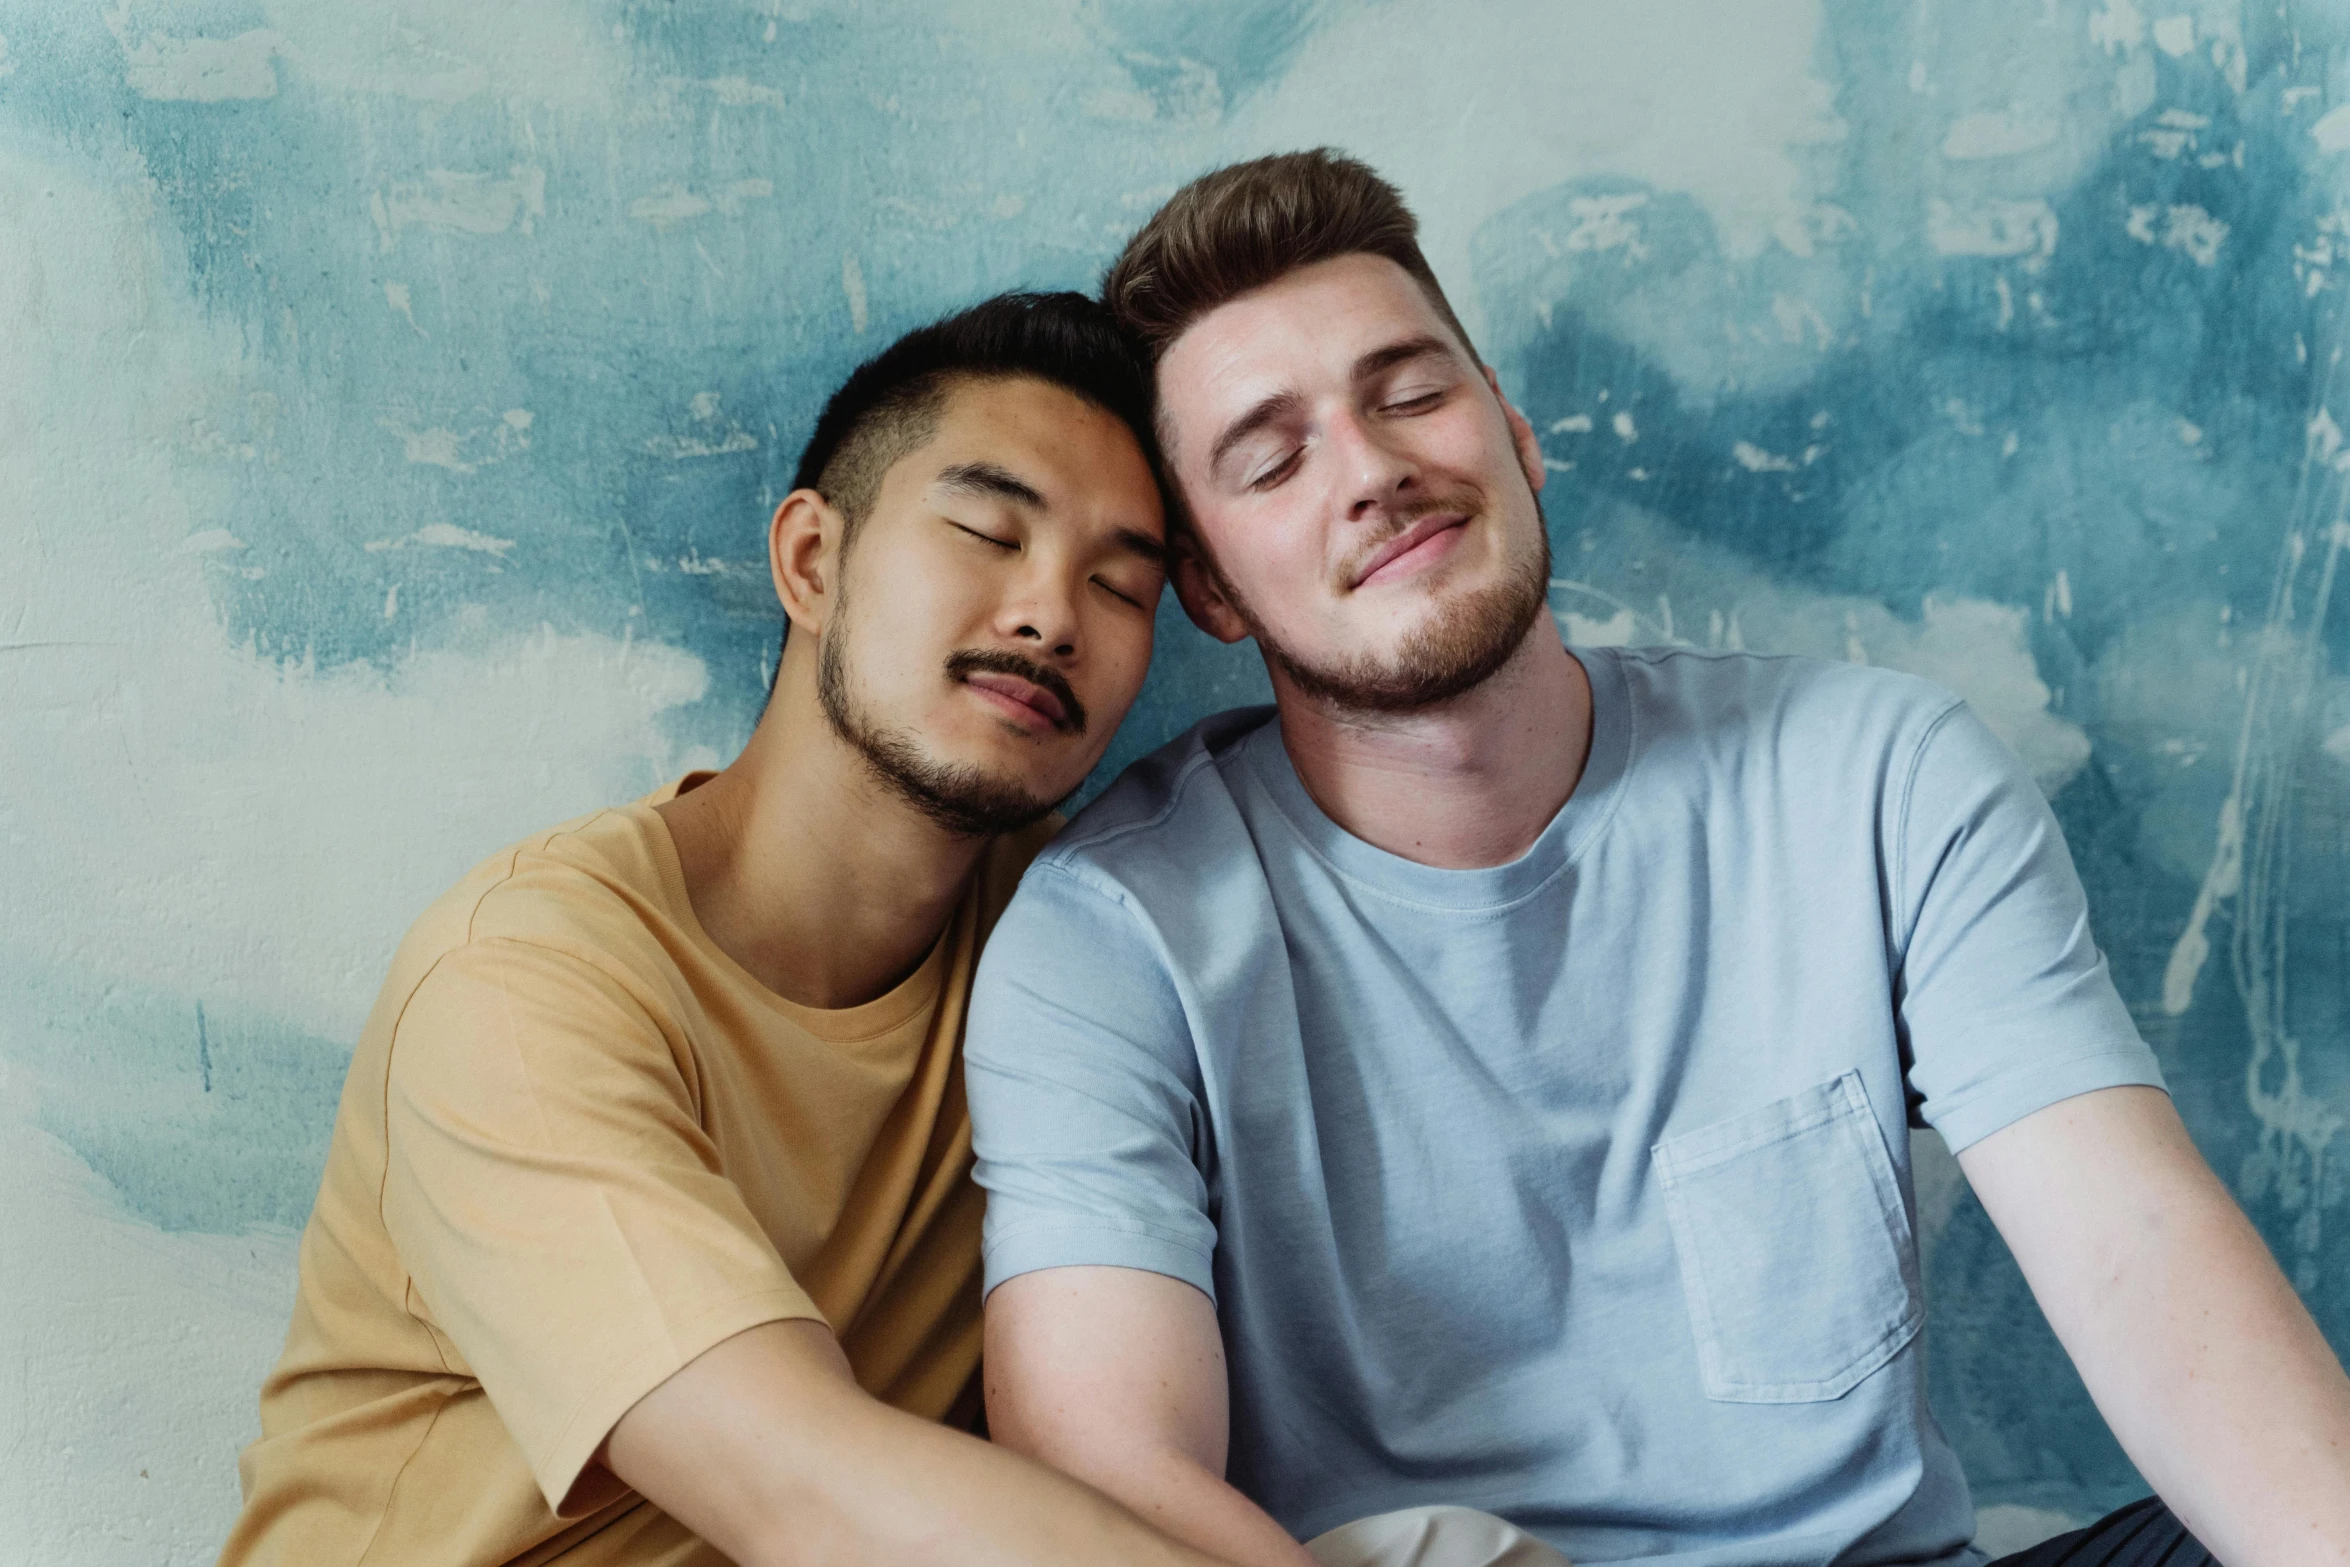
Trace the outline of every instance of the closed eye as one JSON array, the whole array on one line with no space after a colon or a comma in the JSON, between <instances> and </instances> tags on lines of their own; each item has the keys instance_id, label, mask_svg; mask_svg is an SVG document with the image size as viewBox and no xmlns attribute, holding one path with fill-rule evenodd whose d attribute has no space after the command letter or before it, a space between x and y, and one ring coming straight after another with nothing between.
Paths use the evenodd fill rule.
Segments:
<instances>
[{"instance_id":1,"label":"closed eye","mask_svg":"<svg viewBox=\"0 0 2350 1567\"><path fill-rule=\"evenodd\" d=\"M964 525L950 521L950 526L974 539L996 546L1001 549L1016 552L1020 546L1016 541L1001 539Z\"/></svg>"},{"instance_id":2,"label":"closed eye","mask_svg":"<svg viewBox=\"0 0 2350 1567\"><path fill-rule=\"evenodd\" d=\"M1281 462L1250 480L1248 487L1252 490L1264 490L1275 486L1295 469L1302 456L1302 450L1292 450Z\"/></svg>"},{"instance_id":3,"label":"closed eye","mask_svg":"<svg viewBox=\"0 0 2350 1567\"><path fill-rule=\"evenodd\" d=\"M1382 412L1407 414L1427 410L1442 400L1445 394L1442 388L1393 401L1382 406Z\"/></svg>"},{"instance_id":4,"label":"closed eye","mask_svg":"<svg viewBox=\"0 0 2350 1567\"><path fill-rule=\"evenodd\" d=\"M1146 608L1139 599L1115 586L1107 580L1096 578L1094 583L1119 600L1139 610Z\"/></svg>"}]
</instances>

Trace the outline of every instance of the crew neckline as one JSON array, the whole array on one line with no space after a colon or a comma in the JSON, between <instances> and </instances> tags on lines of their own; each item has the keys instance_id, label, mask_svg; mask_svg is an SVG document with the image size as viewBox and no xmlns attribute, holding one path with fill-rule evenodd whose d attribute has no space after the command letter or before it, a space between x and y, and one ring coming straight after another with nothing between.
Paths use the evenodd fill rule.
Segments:
<instances>
[{"instance_id":1,"label":"crew neckline","mask_svg":"<svg viewBox=\"0 0 2350 1567\"><path fill-rule=\"evenodd\" d=\"M930 950L911 974L878 997L851 1007L828 1010L797 1002L769 988L714 941L693 908L673 834L655 805L681 791L697 775L690 773L623 810L648 840L673 920L703 958L774 1013L829 1044L847 1046L865 1043L893 1034L934 1005L942 993L949 952L963 923L968 888Z\"/></svg>"},{"instance_id":2,"label":"crew neckline","mask_svg":"<svg viewBox=\"0 0 2350 1567\"><path fill-rule=\"evenodd\" d=\"M1609 650L1568 648L1586 674L1592 701L1592 737L1583 772L1570 796L1525 852L1513 860L1490 867L1456 868L1429 866L1374 846L1332 821L1305 789L1283 742L1279 717L1243 740L1241 748L1252 772L1309 851L1343 877L1396 901L1454 912L1499 911L1532 895L1578 858L1603 829L1619 800L1636 739L1627 685L1620 662Z\"/></svg>"}]
</instances>

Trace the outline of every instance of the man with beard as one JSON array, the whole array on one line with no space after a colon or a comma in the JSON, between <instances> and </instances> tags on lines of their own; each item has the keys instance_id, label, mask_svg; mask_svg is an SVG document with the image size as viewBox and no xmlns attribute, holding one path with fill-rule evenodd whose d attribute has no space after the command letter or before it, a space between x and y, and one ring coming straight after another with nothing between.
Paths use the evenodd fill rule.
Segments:
<instances>
[{"instance_id":1,"label":"man with beard","mask_svg":"<svg viewBox=\"0 0 2350 1567\"><path fill-rule=\"evenodd\" d=\"M354 1058L302 1261L286 1352L262 1392L263 1434L242 1461L246 1505L223 1560L283 1564L975 1562L1202 1563L1067 1478L938 1423L976 1403L979 1222L958 1056L967 988L979 948L1061 800L1094 765L1142 683L1163 574L1162 516L1142 369L1098 305L1070 294L1002 297L912 334L854 373L825 409L768 535L769 563L790 626L770 706L734 764L535 836L485 862L419 920L402 946Z\"/></svg>"},{"instance_id":2,"label":"man with beard","mask_svg":"<svg viewBox=\"0 0 2350 1567\"><path fill-rule=\"evenodd\" d=\"M1443 300L1398 194L1360 163L1316 152L1225 168L1180 191L1125 249L1104 292L1156 357L1157 423L1180 502L1173 581L1191 618L1220 640L1256 639L1278 705L1219 717L1130 771L1037 860L1005 917L975 990L968 1066L987 1221L987 1387L995 1438L1069 1469L1186 1541L1246 1567L1591 1562L1741 1564L1979 1562L1965 1477L1927 1409L1907 1125L1912 1114L1947 1139L2125 1448L2161 1494L2032 1560L2207 1562L2182 1519L2229 1564L2350 1562L2350 1383L2251 1228L2195 1152L2107 975L2059 829L2026 771L1949 693L1883 670L1738 654L1565 648L1548 614L1541 450Z\"/></svg>"}]
</instances>

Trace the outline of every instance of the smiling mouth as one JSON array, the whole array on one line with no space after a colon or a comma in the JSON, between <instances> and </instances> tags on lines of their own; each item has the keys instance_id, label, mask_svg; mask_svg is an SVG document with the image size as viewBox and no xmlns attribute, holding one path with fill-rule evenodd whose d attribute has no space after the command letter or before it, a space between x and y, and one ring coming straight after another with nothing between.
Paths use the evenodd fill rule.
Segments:
<instances>
[{"instance_id":1,"label":"smiling mouth","mask_svg":"<svg viewBox=\"0 0 2350 1567\"><path fill-rule=\"evenodd\" d=\"M1440 537L1466 526L1471 514L1464 511L1445 511L1424 516L1374 551L1356 575L1352 587L1359 588L1370 585L1392 568L1400 568L1397 574L1410 569L1412 561L1406 560Z\"/></svg>"}]
</instances>

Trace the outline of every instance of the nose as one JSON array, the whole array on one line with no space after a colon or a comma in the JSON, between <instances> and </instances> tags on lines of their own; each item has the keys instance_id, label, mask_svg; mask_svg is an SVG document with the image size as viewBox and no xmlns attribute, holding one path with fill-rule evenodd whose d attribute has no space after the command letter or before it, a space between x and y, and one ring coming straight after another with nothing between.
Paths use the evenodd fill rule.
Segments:
<instances>
[{"instance_id":1,"label":"nose","mask_svg":"<svg viewBox=\"0 0 2350 1567\"><path fill-rule=\"evenodd\" d=\"M1041 560L1022 573L1014 592L1007 599L999 617L1000 629L1015 640L1058 661L1075 657L1078 644L1078 619L1072 586L1062 580L1065 574L1047 569Z\"/></svg>"},{"instance_id":2,"label":"nose","mask_svg":"<svg viewBox=\"0 0 2350 1567\"><path fill-rule=\"evenodd\" d=\"M1326 437L1346 494L1346 514L1349 521L1362 521L1409 495L1419 481L1417 463L1383 436L1382 432L1351 408L1335 414L1326 424Z\"/></svg>"}]
</instances>

